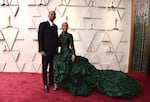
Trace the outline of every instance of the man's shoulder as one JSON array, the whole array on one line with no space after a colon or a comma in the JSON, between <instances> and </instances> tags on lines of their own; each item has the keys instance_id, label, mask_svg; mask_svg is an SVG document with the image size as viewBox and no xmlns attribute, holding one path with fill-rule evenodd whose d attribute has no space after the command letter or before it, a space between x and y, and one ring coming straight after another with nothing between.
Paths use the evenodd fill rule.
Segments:
<instances>
[{"instance_id":1,"label":"man's shoulder","mask_svg":"<svg viewBox=\"0 0 150 102\"><path fill-rule=\"evenodd\" d=\"M40 25L45 25L49 22L47 21L43 21L45 22L41 22Z\"/></svg>"},{"instance_id":2,"label":"man's shoulder","mask_svg":"<svg viewBox=\"0 0 150 102\"><path fill-rule=\"evenodd\" d=\"M54 22L54 26L56 26L57 28L57 26Z\"/></svg>"},{"instance_id":3,"label":"man's shoulder","mask_svg":"<svg viewBox=\"0 0 150 102\"><path fill-rule=\"evenodd\" d=\"M48 22L49 21L44 21L39 24L47 24Z\"/></svg>"}]
</instances>

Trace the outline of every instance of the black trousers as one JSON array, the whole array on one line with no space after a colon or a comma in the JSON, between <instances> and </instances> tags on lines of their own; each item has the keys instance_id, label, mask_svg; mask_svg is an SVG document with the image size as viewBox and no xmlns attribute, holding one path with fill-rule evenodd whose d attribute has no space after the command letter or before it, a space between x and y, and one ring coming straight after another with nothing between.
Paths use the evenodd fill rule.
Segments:
<instances>
[{"instance_id":1,"label":"black trousers","mask_svg":"<svg viewBox=\"0 0 150 102\"><path fill-rule=\"evenodd\" d=\"M43 81L44 85L47 85L48 84L47 80L48 82L47 73L48 75L47 71L48 67L49 67L49 82L52 83L53 83L54 79L53 70L53 60L54 56L50 56L49 55L45 56L42 56L42 73Z\"/></svg>"}]
</instances>

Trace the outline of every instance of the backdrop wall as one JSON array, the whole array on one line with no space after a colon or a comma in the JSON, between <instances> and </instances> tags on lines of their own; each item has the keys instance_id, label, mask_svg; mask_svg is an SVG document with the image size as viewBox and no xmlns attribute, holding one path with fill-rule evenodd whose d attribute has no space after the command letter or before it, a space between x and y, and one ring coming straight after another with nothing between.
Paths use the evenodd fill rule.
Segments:
<instances>
[{"instance_id":1,"label":"backdrop wall","mask_svg":"<svg viewBox=\"0 0 150 102\"><path fill-rule=\"evenodd\" d=\"M59 35L61 32L61 24L67 20L69 24L69 32L73 34L76 51L76 55L81 55L89 59L92 64L96 66L97 69L104 70L108 69L119 70L124 72L128 72L129 48L130 40L131 18L131 0L0 0L0 34L0 72L30 72L41 73L41 57L38 52L37 33L39 23L48 19L48 11L52 10L56 10L57 17L55 21L59 28ZM116 26L119 30L113 30ZM116 25L114 24L116 19Z\"/></svg>"}]
</instances>

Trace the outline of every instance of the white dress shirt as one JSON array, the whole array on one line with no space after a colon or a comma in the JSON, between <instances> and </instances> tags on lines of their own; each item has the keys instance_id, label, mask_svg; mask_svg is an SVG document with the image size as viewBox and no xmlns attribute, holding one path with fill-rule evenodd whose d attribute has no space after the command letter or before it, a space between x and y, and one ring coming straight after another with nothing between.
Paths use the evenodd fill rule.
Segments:
<instances>
[{"instance_id":1,"label":"white dress shirt","mask_svg":"<svg viewBox=\"0 0 150 102\"><path fill-rule=\"evenodd\" d=\"M48 21L50 25L51 26L55 25L54 24L52 21L48 20Z\"/></svg>"}]
</instances>

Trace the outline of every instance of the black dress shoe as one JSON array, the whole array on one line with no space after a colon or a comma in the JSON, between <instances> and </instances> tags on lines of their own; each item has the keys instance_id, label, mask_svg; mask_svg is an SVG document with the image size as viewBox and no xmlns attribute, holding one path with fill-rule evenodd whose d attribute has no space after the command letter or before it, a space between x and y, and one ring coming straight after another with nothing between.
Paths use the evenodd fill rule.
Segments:
<instances>
[{"instance_id":1,"label":"black dress shoe","mask_svg":"<svg viewBox=\"0 0 150 102\"><path fill-rule=\"evenodd\" d=\"M47 85L44 85L44 90L45 92L49 92L49 89Z\"/></svg>"}]
</instances>

